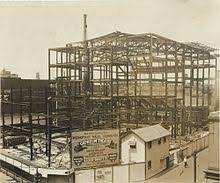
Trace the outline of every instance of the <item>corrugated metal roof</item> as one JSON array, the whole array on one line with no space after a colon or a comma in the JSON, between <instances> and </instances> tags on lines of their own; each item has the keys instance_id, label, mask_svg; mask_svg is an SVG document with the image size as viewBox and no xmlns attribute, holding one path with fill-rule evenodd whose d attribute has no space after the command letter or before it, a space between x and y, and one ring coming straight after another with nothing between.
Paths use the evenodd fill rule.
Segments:
<instances>
[{"instance_id":1,"label":"corrugated metal roof","mask_svg":"<svg viewBox=\"0 0 220 183\"><path fill-rule=\"evenodd\" d=\"M143 140L146 142L148 142L165 136L171 135L171 133L160 125L159 124L155 125L142 128L134 129L136 130L130 130L138 136Z\"/></svg>"}]
</instances>

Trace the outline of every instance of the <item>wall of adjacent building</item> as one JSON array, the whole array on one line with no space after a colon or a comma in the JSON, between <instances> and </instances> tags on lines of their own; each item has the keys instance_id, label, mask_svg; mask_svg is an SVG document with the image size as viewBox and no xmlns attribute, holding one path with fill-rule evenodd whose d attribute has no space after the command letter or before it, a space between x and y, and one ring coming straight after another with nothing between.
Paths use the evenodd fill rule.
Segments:
<instances>
[{"instance_id":1,"label":"wall of adjacent building","mask_svg":"<svg viewBox=\"0 0 220 183\"><path fill-rule=\"evenodd\" d=\"M210 122L209 129L209 151L210 157L209 161L208 168L211 169L219 170L219 162L220 164L219 159L219 131L220 125L219 125L220 123L218 122Z\"/></svg>"},{"instance_id":2,"label":"wall of adjacent building","mask_svg":"<svg viewBox=\"0 0 220 183\"><path fill-rule=\"evenodd\" d=\"M220 103L220 97L219 92L220 92L219 88L220 80L220 71L217 71L216 80L216 82L213 89L213 93L211 103L211 107L210 105L211 111L219 111L220 107L219 109Z\"/></svg>"}]
</instances>

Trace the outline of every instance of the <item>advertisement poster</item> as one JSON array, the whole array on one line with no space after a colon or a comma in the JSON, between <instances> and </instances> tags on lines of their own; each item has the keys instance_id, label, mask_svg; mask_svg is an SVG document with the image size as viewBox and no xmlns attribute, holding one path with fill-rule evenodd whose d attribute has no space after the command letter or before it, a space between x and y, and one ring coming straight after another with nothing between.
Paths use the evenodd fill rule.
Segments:
<instances>
[{"instance_id":1,"label":"advertisement poster","mask_svg":"<svg viewBox=\"0 0 220 183\"><path fill-rule=\"evenodd\" d=\"M93 167L97 167L109 165L113 165L119 163L119 130L114 130L110 129L112 130L99 130L89 131L73 132L72 135L72 164L74 169L77 170L89 168Z\"/></svg>"}]
</instances>

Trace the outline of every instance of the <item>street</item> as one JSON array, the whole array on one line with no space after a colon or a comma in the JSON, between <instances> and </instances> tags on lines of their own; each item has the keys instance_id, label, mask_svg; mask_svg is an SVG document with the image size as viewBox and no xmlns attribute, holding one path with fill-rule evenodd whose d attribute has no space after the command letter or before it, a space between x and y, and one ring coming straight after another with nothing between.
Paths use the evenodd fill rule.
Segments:
<instances>
[{"instance_id":1,"label":"street","mask_svg":"<svg viewBox=\"0 0 220 183\"><path fill-rule=\"evenodd\" d=\"M188 167L186 168L184 167L184 163L182 162L175 167L171 167L171 168L168 172L167 170L157 175L152 178L145 181L145 183L154 183L158 182L169 183L188 183L193 182L194 178L193 171L194 173L193 166L193 157L190 157L188 160ZM206 182L203 171L205 169L208 167L208 160L209 156L208 152L208 148L206 148L206 149L197 154L197 182L199 183Z\"/></svg>"}]
</instances>

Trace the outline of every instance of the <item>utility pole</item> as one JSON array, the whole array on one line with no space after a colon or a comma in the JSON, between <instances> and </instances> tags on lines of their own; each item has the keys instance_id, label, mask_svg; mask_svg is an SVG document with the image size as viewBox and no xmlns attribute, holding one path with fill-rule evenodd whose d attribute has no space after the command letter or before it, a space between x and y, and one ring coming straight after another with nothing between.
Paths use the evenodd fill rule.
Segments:
<instances>
[{"instance_id":1,"label":"utility pole","mask_svg":"<svg viewBox=\"0 0 220 183\"><path fill-rule=\"evenodd\" d=\"M194 162L194 183L196 183L197 175L196 176L197 170L197 158L196 153L197 155L196 150L193 154Z\"/></svg>"}]
</instances>

